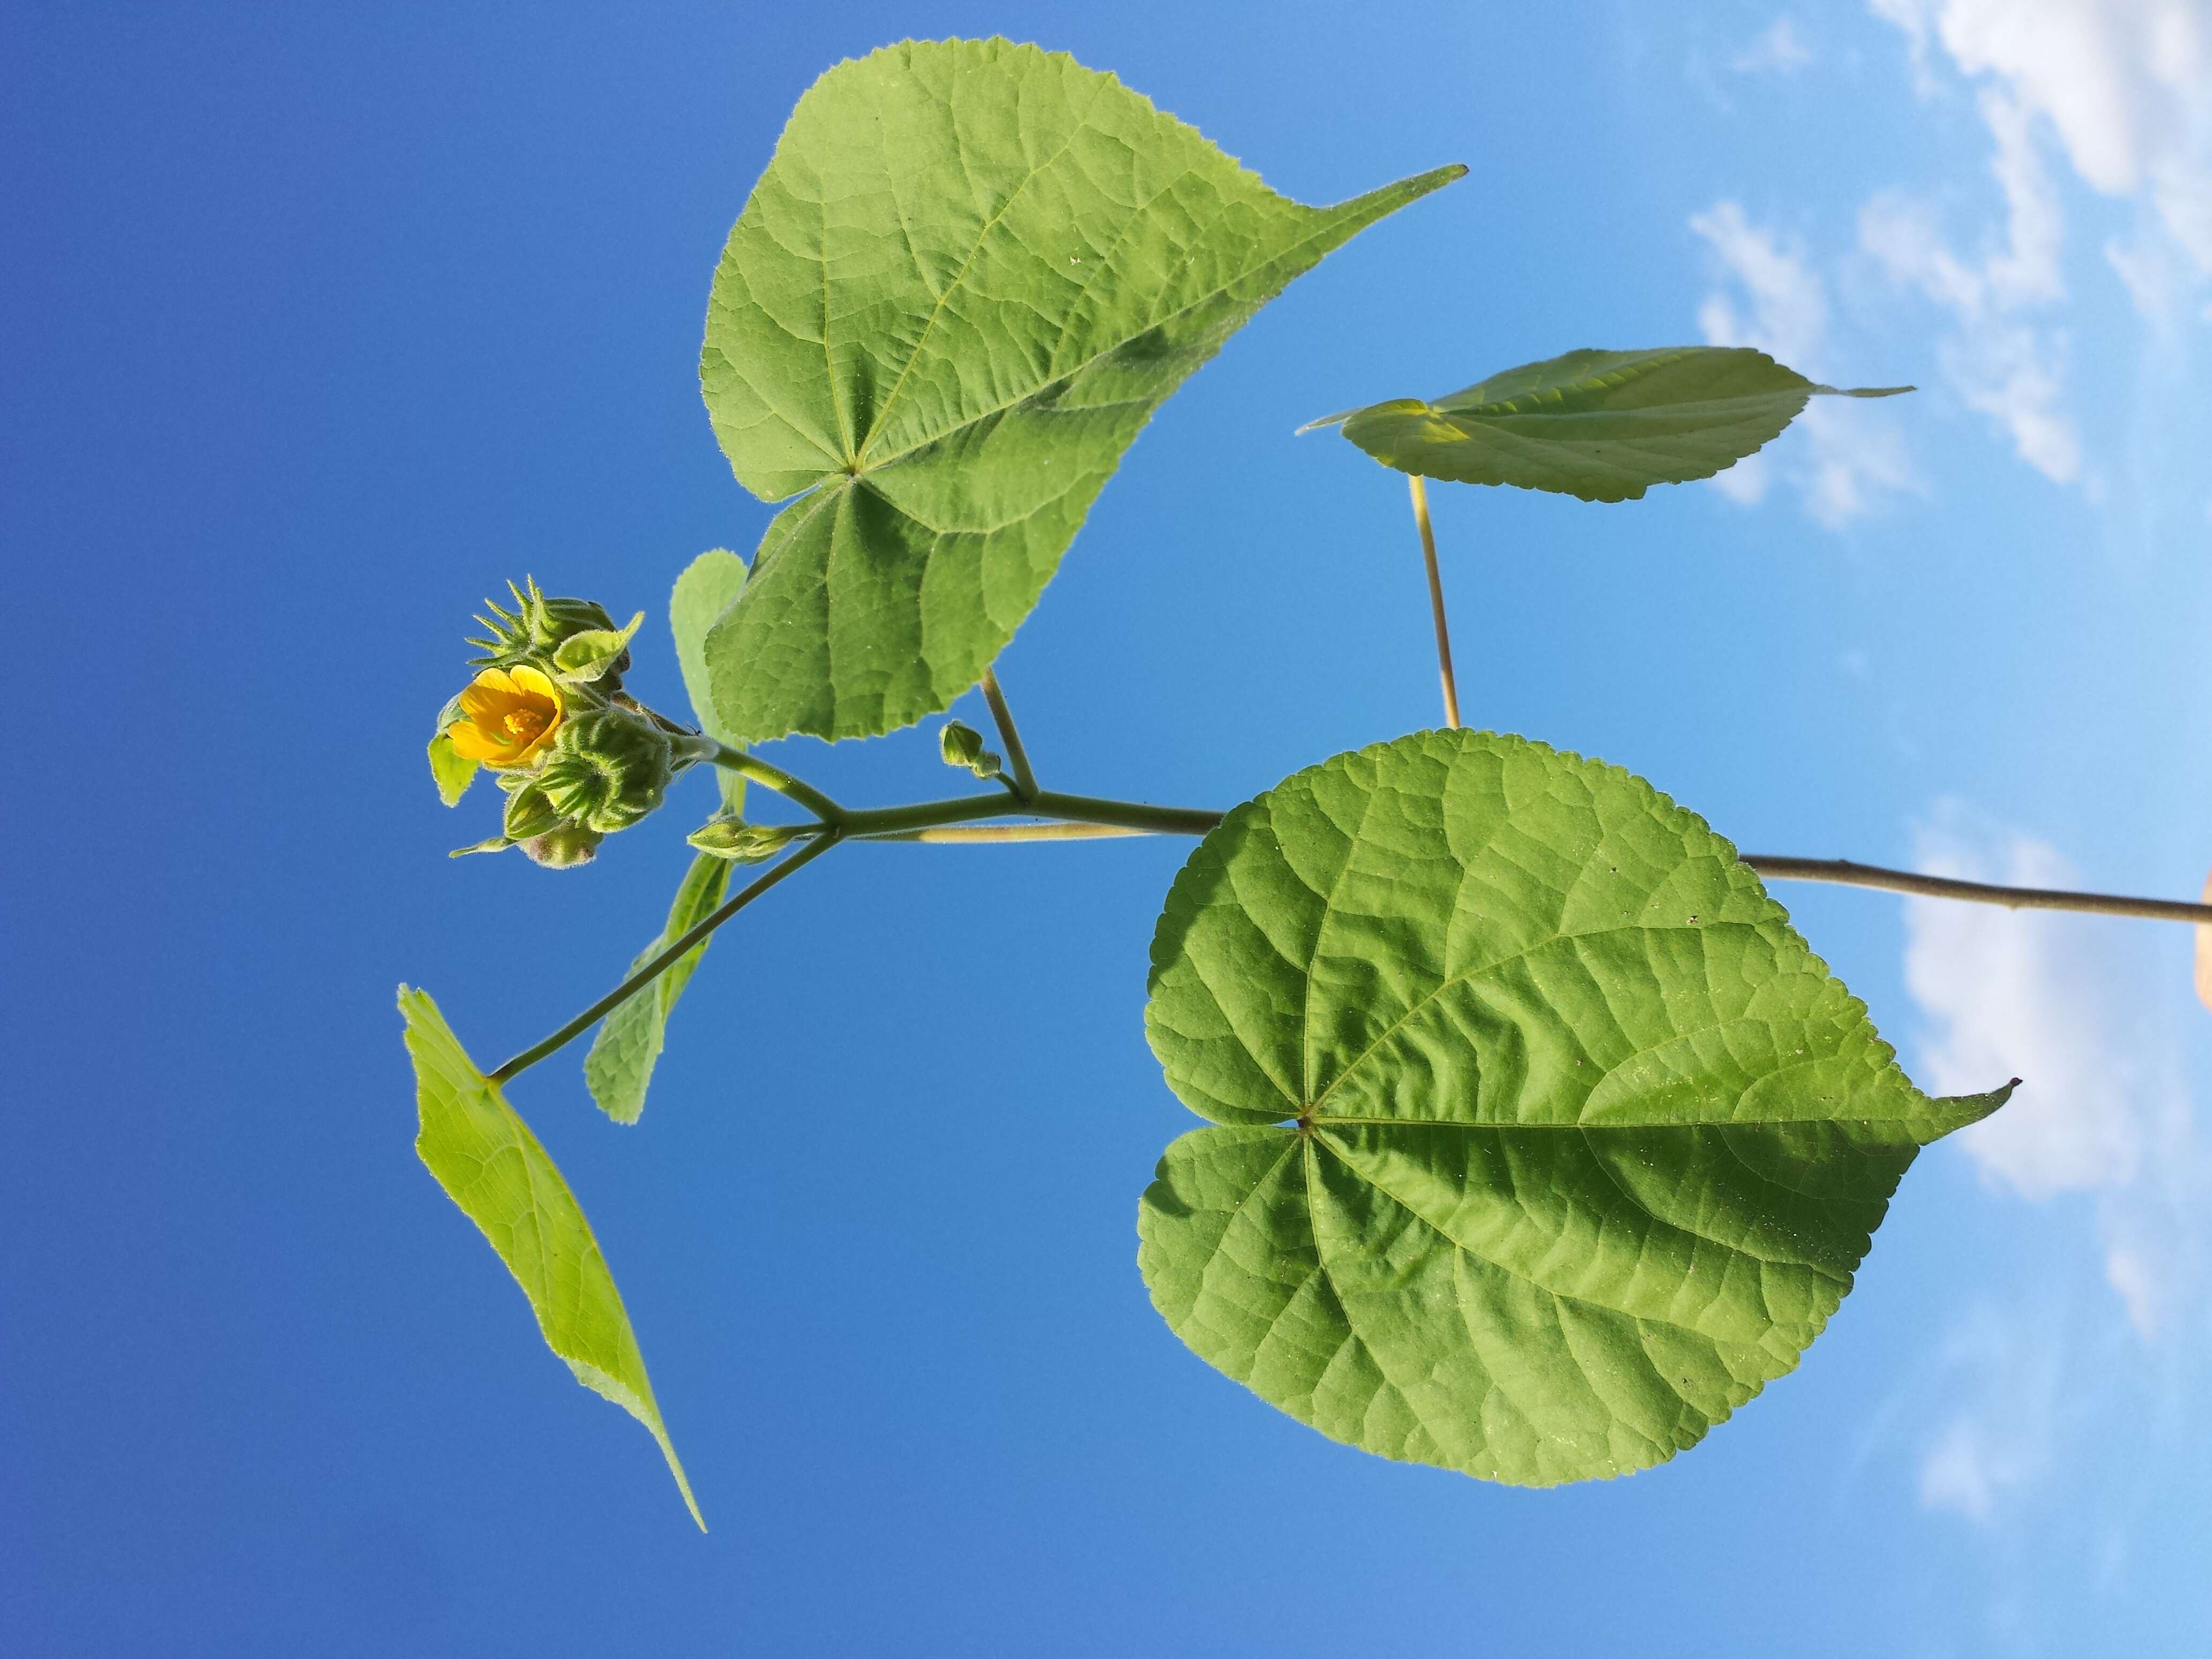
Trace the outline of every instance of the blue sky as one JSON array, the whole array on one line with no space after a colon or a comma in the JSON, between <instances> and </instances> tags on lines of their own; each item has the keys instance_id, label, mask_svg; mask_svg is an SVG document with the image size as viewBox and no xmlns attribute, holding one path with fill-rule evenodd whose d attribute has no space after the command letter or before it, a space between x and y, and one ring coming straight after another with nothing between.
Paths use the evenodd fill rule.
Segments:
<instances>
[{"instance_id":1,"label":"blue sky","mask_svg":"<svg viewBox=\"0 0 2212 1659\"><path fill-rule=\"evenodd\" d=\"M1000 666L1042 769L1061 787L1226 805L1318 758L1436 720L1426 616L1401 481L1299 421L1581 346L1748 342L1839 385L1917 383L1912 398L1826 404L1746 469L1621 507L1443 488L1436 502L1468 717L1633 767L1747 848L2188 896L2212 863L2204 361L2212 290L2212 9L2199 0L1875 0L1870 7L1113 6L27 9L0 21L0 505L19 661L0 988L12 1127L0 1184L0 1648L29 1655L610 1651L807 1654L1515 1652L2036 1654L2203 1651L2212 1397L2212 1024L2191 995L2187 932L1787 887L1779 895L1930 1088L2028 1079L2012 1107L1915 1166L1844 1309L1802 1364L1690 1455L1631 1480L1529 1493L1363 1457L1277 1415L1188 1354L1151 1312L1133 1265L1133 1210L1159 1150L1188 1123L1141 1040L1145 949L1178 844L840 854L721 936L687 997L641 1127L606 1126L564 1056L514 1091L599 1228L713 1532L693 1531L647 1439L545 1353L512 1282L418 1165L392 986L429 987L480 1059L511 1053L602 991L653 932L686 859L675 812L572 877L445 851L489 831L485 802L440 808L421 765L427 722L459 681L468 613L512 575L653 612L641 686L679 703L662 610L673 576L703 546L752 547L769 514L732 482L696 399L695 360L711 265L793 99L830 63L902 36L1007 32L1113 70L1303 200L1328 202L1449 160L1472 175L1361 238L1274 303L1154 420ZM777 757L856 802L940 791L929 731Z\"/></svg>"}]
</instances>

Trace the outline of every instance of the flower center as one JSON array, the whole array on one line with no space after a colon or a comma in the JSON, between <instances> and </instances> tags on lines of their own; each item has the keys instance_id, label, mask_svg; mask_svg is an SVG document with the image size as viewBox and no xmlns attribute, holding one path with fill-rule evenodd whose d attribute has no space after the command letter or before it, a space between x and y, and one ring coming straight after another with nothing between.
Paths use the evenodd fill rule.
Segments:
<instances>
[{"instance_id":1,"label":"flower center","mask_svg":"<svg viewBox=\"0 0 2212 1659\"><path fill-rule=\"evenodd\" d=\"M510 709L503 717L502 724L506 733L512 738L523 742L532 740L543 732L546 724L546 716L544 711L529 706Z\"/></svg>"}]
</instances>

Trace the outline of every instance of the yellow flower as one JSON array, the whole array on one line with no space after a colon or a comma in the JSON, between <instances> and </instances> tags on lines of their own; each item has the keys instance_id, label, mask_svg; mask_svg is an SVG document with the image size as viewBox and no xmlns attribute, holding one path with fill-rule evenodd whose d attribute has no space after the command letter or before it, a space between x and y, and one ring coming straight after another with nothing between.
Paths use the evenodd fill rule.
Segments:
<instances>
[{"instance_id":1,"label":"yellow flower","mask_svg":"<svg viewBox=\"0 0 2212 1659\"><path fill-rule=\"evenodd\" d=\"M561 690L546 674L526 664L507 668L484 668L459 697L460 715L447 732L456 755L494 769L525 766L551 739L563 720L565 706Z\"/></svg>"}]
</instances>

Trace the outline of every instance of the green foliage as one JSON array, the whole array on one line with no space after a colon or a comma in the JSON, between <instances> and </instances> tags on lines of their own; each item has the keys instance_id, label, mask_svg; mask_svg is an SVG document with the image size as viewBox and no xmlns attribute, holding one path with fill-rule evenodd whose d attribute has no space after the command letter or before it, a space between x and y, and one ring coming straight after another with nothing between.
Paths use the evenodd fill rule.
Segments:
<instances>
[{"instance_id":1,"label":"green foliage","mask_svg":"<svg viewBox=\"0 0 2212 1659\"><path fill-rule=\"evenodd\" d=\"M1004 763L1000 757L988 749L981 733L963 722L956 720L946 723L940 732L940 757L946 765L967 770L978 778L988 781L1002 775Z\"/></svg>"},{"instance_id":2,"label":"green foliage","mask_svg":"<svg viewBox=\"0 0 2212 1659\"><path fill-rule=\"evenodd\" d=\"M449 808L457 805L477 771L477 763L457 754L450 737L442 727L428 744L428 762L441 802Z\"/></svg>"},{"instance_id":3,"label":"green foliage","mask_svg":"<svg viewBox=\"0 0 2212 1659\"><path fill-rule=\"evenodd\" d=\"M640 1118L653 1068L663 1048L667 1020L708 946L703 939L641 993L623 1003L604 1020L585 1060L585 1074L591 1094L602 1110L617 1122L633 1124ZM724 859L702 854L693 860L676 896L661 933L633 961L629 972L636 973L723 902L731 865Z\"/></svg>"},{"instance_id":4,"label":"green foliage","mask_svg":"<svg viewBox=\"0 0 2212 1659\"><path fill-rule=\"evenodd\" d=\"M705 652L707 635L715 622L734 605L747 580L747 567L733 551L714 548L699 555L678 577L671 598L670 617L677 658L695 719L706 734L732 747L743 747L741 738L721 722L714 705ZM742 810L745 781L734 772L717 768L725 809L734 815Z\"/></svg>"},{"instance_id":5,"label":"green foliage","mask_svg":"<svg viewBox=\"0 0 2212 1659\"><path fill-rule=\"evenodd\" d=\"M1584 349L1509 370L1439 399L1401 398L1322 418L1301 430L1340 423L1345 436L1382 464L1401 471L1449 482L1513 485L1607 502L1642 497L1648 485L1708 477L1758 450L1796 418L1813 394L1885 398L1912 387L1842 390L1816 384L1758 351L1742 348L1680 347L1628 352Z\"/></svg>"},{"instance_id":6,"label":"green foliage","mask_svg":"<svg viewBox=\"0 0 2212 1659\"><path fill-rule=\"evenodd\" d=\"M623 1407L646 1426L661 1449L695 1522L705 1526L659 1413L629 1318L591 1229L562 1175L526 1126L468 1057L428 994L401 986L398 1000L417 1084L419 1157L451 1199L474 1221L524 1290L548 1346L569 1365L580 1382Z\"/></svg>"},{"instance_id":7,"label":"green foliage","mask_svg":"<svg viewBox=\"0 0 2212 1659\"><path fill-rule=\"evenodd\" d=\"M1218 822L1175 882L1154 939L1147 1032L1174 1091L1209 1124L1172 1143L1139 1206L1140 1266L1157 1306L1193 1350L1296 1418L1365 1449L1523 1485L1613 1476L1670 1458L1795 1364L1834 1312L1917 1148L1996 1109L2009 1093L1930 1100L1725 841L1634 776L1519 738L1453 731L1420 733L1304 770ZM851 809L764 761L719 752L800 731L836 739L911 725L975 684L1036 602L1098 493L1153 410L1265 302L1352 234L1465 172L1441 168L1327 210L1295 204L1116 81L1053 53L996 41L905 44L832 69L803 97L729 240L714 280L700 370L708 413L738 479L766 500L799 496L770 524L750 568L727 549L702 553L675 583L669 623L702 742L618 690L639 622L527 585L485 623L484 661L552 665L572 686L568 717L535 769L495 769L510 799L503 847L566 869L657 805L682 770L715 759L723 795L663 927L622 985L501 1069L512 1076L599 1024L584 1069L593 1099L617 1122L638 1121L671 1014L706 945L654 969L681 937L736 911L848 839L1030 837L1070 830L1191 832L1214 813L1036 790L996 683L988 687L1022 793ZM1825 387L1753 350L1573 351L1431 402L1405 398L1328 418L1375 459L1413 475L1619 500L1723 470L1775 436ZM691 1504L618 1294L559 1171L422 994L401 989L428 1166L516 1274L554 1351L647 1425ZM802 824L748 824L737 763L814 816ZM1006 781L980 732L952 720L939 740L947 763ZM445 735L459 699L441 714L429 763L449 805L474 773ZM733 864L784 859L730 896Z\"/></svg>"},{"instance_id":8,"label":"green foliage","mask_svg":"<svg viewBox=\"0 0 2212 1659\"><path fill-rule=\"evenodd\" d=\"M590 684L611 674L617 677L629 664L628 645L645 620L641 610L623 628L585 629L562 640L553 652L552 664L555 677L569 684Z\"/></svg>"},{"instance_id":9,"label":"green foliage","mask_svg":"<svg viewBox=\"0 0 2212 1659\"><path fill-rule=\"evenodd\" d=\"M887 732L942 708L976 682L1034 605L1098 492L1152 410L1267 301L1358 230L1464 173L1448 167L1325 210L1293 203L1116 80L1034 47L994 40L901 44L831 69L801 99L729 240L713 286L701 364L702 388L718 437L739 481L768 501L804 493L765 532L745 591L707 640L714 703L732 732L758 741L801 731L832 738Z\"/></svg>"},{"instance_id":10,"label":"green foliage","mask_svg":"<svg viewBox=\"0 0 2212 1659\"><path fill-rule=\"evenodd\" d=\"M747 863L760 862L775 857L808 830L802 824L750 824L738 817L719 816L687 836L687 842L703 854L718 860Z\"/></svg>"},{"instance_id":11,"label":"green foliage","mask_svg":"<svg viewBox=\"0 0 2212 1659\"><path fill-rule=\"evenodd\" d=\"M1303 1422L1370 1452L1538 1486L1625 1473L1663 1462L1794 1365L1844 1297L1896 1184L1920 1146L1995 1109L2009 1092L1935 1101L1909 1083L1857 1001L1808 950L1754 875L1702 821L1622 770L1489 732L1429 732L1333 758L1237 809L1200 844L1174 885L1155 935L1147 1034L1176 1094L1213 1124L1173 1144L1140 1207L1141 1266L1157 1307L1197 1353Z\"/></svg>"}]
</instances>

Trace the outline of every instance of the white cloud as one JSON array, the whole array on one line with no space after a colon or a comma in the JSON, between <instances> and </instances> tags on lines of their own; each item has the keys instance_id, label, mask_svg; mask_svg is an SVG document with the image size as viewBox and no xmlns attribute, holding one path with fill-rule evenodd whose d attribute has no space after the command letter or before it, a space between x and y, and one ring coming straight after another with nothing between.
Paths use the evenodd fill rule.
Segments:
<instances>
[{"instance_id":1,"label":"white cloud","mask_svg":"<svg viewBox=\"0 0 2212 1659\"><path fill-rule=\"evenodd\" d=\"M2172 1005L2145 981L2141 924L1924 898L1906 901L1905 985L1930 1024L1918 1050L1917 1074L1938 1093L1977 1092L2014 1074L2025 1080L2006 1108L1956 1137L1990 1184L2035 1203L2071 1192L2092 1196L2097 1249L2106 1281L2137 1334L2148 1340L2164 1334L2206 1278L2212 1159L2197 1137L2178 1036L2150 1010ZM2079 874L2049 845L1974 823L1952 806L1921 832L1919 867L1930 872L2033 887L2081 887Z\"/></svg>"},{"instance_id":2,"label":"white cloud","mask_svg":"<svg viewBox=\"0 0 2212 1659\"><path fill-rule=\"evenodd\" d=\"M2030 1200L2124 1184L2140 1167L2142 1139L2132 1103L2141 1090L2127 1045L2118 1040L2105 980L2093 970L2082 933L2097 926L2047 913L1917 897L1906 901L1905 985L1933 1025L1921 1054L1925 1085L1941 1093L1979 1092L2015 1075L2027 1079L2006 1109L1961 1133L1959 1139L1987 1175ZM1954 816L1946 828L1922 831L1918 867L1930 873L2033 887L2077 887L2078 878L2053 848L2025 838L1965 830Z\"/></svg>"},{"instance_id":3,"label":"white cloud","mask_svg":"<svg viewBox=\"0 0 2212 1659\"><path fill-rule=\"evenodd\" d=\"M1826 370L1830 311L1826 285L1799 250L1770 229L1753 225L1737 202L1723 199L1689 220L1690 228L1706 242L1745 303L1723 290L1710 294L1698 310L1699 326L1709 344L1752 346L1817 380ZM1863 405L1844 408L1816 398L1798 419L1804 433L1789 472L1814 517L1832 530L1874 510L1886 495L1920 488L1893 428L1886 417ZM1771 481L1775 465L1762 453L1718 475L1715 485L1741 505L1762 500Z\"/></svg>"},{"instance_id":4,"label":"white cloud","mask_svg":"<svg viewBox=\"0 0 2212 1659\"><path fill-rule=\"evenodd\" d=\"M1928 1021L1911 1068L1924 1085L1944 1093L1982 1090L2011 1074L2026 1079L2004 1109L1953 1138L1993 1193L2038 1205L2036 1258L2020 1263L2017 1292L1965 1310L1930 1367L1905 1388L1933 1428L1916 1449L1917 1492L1922 1506L1987 1525L2000 1522L2057 1487L2075 1454L2108 1459L2114 1421L2139 1422L2206 1369L2212 1326L2203 1312L2212 1234L2212 1161L2197 1131L2174 1012L2188 1008L2171 943L2140 923L1917 897L1906 901L1906 986ZM1918 867L1931 872L2033 886L2080 887L2081 877L2053 848L1944 806L1921 832Z\"/></svg>"},{"instance_id":5,"label":"white cloud","mask_svg":"<svg viewBox=\"0 0 2212 1659\"><path fill-rule=\"evenodd\" d=\"M1984 93L1978 104L1996 144L1991 167L2005 203L2003 229L1978 257L1960 253L1945 239L1932 204L1898 191L1878 192L1860 211L1859 245L1896 283L1915 289L1953 313L1956 327L1938 349L1946 377L1967 406L1989 416L2010 436L2019 455L2057 483L2074 483L2081 475L2081 442L2063 407L2065 340L2063 332L2028 319L2066 295L2060 262L2065 229L2057 196L2020 106L1995 92Z\"/></svg>"},{"instance_id":6,"label":"white cloud","mask_svg":"<svg viewBox=\"0 0 2212 1659\"><path fill-rule=\"evenodd\" d=\"M2132 239L2106 241L2106 260L2142 316L2169 327L2185 311L2184 291L2212 278L2212 0L1869 0L1874 12L1905 31L1923 97L1970 86L1991 144L1990 171L2004 204L2001 220L1984 224L1966 252L1942 234L1931 204L1887 191L1869 201L1861 216L1861 246L1894 278L1953 313L1954 330L1940 351L1947 379L1966 404L2006 432L2021 459L2056 482L2099 492L2065 403L2067 338L2049 315L2064 297L2065 216L2045 154L2054 150L2076 179L2103 197L2141 204L2145 220Z\"/></svg>"},{"instance_id":7,"label":"white cloud","mask_svg":"<svg viewBox=\"0 0 2212 1659\"><path fill-rule=\"evenodd\" d=\"M2046 1304L2033 1319L2016 1319L1985 1305L1963 1320L1946 1346L1938 1367L1946 1392L1969 1401L1942 1422L1921 1451L1917 1496L1923 1506L1988 1523L2008 1504L2025 1495L2050 1468L2059 1435L2059 1404L2066 1383L2062 1310Z\"/></svg>"},{"instance_id":8,"label":"white cloud","mask_svg":"<svg viewBox=\"0 0 2212 1659\"><path fill-rule=\"evenodd\" d=\"M1801 36L1793 21L1786 15L1779 17L1728 62L1729 70L1744 74L1793 73L1812 64L1814 55Z\"/></svg>"},{"instance_id":9,"label":"white cloud","mask_svg":"<svg viewBox=\"0 0 2212 1659\"><path fill-rule=\"evenodd\" d=\"M2091 187L2108 198L2147 198L2169 236L2191 253L2199 271L2212 276L2212 4L2206 0L1874 0L1873 9L1905 30L1924 65L1930 41L1939 43L1959 74L2001 84L2021 115L2047 121L2074 170Z\"/></svg>"}]
</instances>

